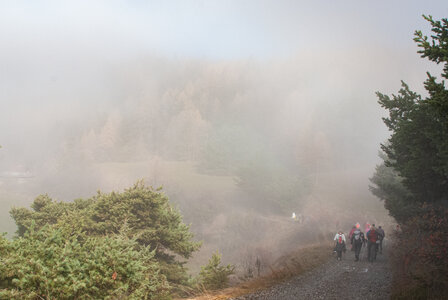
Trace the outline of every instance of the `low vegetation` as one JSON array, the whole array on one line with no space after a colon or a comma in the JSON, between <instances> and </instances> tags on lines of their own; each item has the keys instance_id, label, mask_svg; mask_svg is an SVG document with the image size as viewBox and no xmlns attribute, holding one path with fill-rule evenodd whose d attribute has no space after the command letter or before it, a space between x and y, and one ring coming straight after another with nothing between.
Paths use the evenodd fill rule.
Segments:
<instances>
[{"instance_id":1,"label":"low vegetation","mask_svg":"<svg viewBox=\"0 0 448 300\"><path fill-rule=\"evenodd\" d=\"M215 254L196 280L187 275L184 263L200 247L200 243L193 241L193 235L187 225L183 223L180 213L170 205L167 197L160 191L139 183L121 193L114 192L109 194L99 193L90 199L78 199L73 202L56 202L46 195L38 196L29 209L23 208L13 208L11 214L18 226L17 236L13 241L0 236L0 299L167 299L188 287L193 291L196 287L193 282L198 281L209 288L220 288L227 284L227 276L234 271L230 265L224 267L220 266L220 256Z\"/></svg>"},{"instance_id":2,"label":"low vegetation","mask_svg":"<svg viewBox=\"0 0 448 300\"><path fill-rule=\"evenodd\" d=\"M332 258L329 243L321 243L319 244L309 245L288 253L279 258L269 266L269 271L266 272L261 276L246 280L241 283L234 286L216 291L204 290L202 295L191 298L188 300L210 300L227 299L253 293L259 290L265 289L285 281L295 276L297 276L320 266Z\"/></svg>"},{"instance_id":3,"label":"low vegetation","mask_svg":"<svg viewBox=\"0 0 448 300\"><path fill-rule=\"evenodd\" d=\"M448 209L443 209L436 212L432 206L425 206L421 209L426 211L418 216L414 216L404 224L401 230L395 232L394 251L391 255L395 277L396 284L394 296L395 299L442 299L446 297L448 278L448 238Z\"/></svg>"},{"instance_id":4,"label":"low vegetation","mask_svg":"<svg viewBox=\"0 0 448 300\"><path fill-rule=\"evenodd\" d=\"M64 228L56 228L52 226L46 226L39 230L31 228L21 237L11 242L2 238L0 251L2 256L0 268L0 299L7 299L141 299L166 299L169 294L169 285L165 277L160 271L160 265L155 258L155 252L146 247L142 249L135 240L122 235L114 235L99 237L89 237L84 233L78 232L74 233L68 226Z\"/></svg>"},{"instance_id":5,"label":"low vegetation","mask_svg":"<svg viewBox=\"0 0 448 300\"><path fill-rule=\"evenodd\" d=\"M199 284L208 290L215 290L227 287L228 285L228 277L234 273L235 267L229 264L225 266L221 266L221 256L218 251L212 255L207 265L202 267L199 276Z\"/></svg>"}]
</instances>

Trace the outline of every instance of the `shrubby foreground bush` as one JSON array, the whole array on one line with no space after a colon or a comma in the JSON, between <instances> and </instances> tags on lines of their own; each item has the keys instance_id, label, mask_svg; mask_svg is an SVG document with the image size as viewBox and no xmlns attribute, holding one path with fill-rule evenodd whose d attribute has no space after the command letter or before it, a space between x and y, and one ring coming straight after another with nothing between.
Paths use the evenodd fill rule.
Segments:
<instances>
[{"instance_id":1,"label":"shrubby foreground bush","mask_svg":"<svg viewBox=\"0 0 448 300\"><path fill-rule=\"evenodd\" d=\"M234 274L235 267L231 265L221 266L221 256L218 251L212 255L212 256L206 266L201 267L201 270L199 274L199 284L207 289L211 290L215 290L227 287L228 285L228 276Z\"/></svg>"},{"instance_id":2,"label":"shrubby foreground bush","mask_svg":"<svg viewBox=\"0 0 448 300\"><path fill-rule=\"evenodd\" d=\"M89 237L82 233L74 234L61 228L57 229L48 225L36 232L33 227L21 237L11 242L2 238L1 247L2 264L0 266L0 299L7 299L152 299L166 299L168 295L168 284L164 275L160 274L160 266L154 258L154 251L150 251L148 247L138 250L138 243L120 235L105 237Z\"/></svg>"},{"instance_id":3,"label":"shrubby foreground bush","mask_svg":"<svg viewBox=\"0 0 448 300\"><path fill-rule=\"evenodd\" d=\"M189 282L182 258L187 259L200 247L200 243L192 241L193 236L188 226L183 223L180 213L170 205L167 197L159 190L155 190L140 182L121 193L99 194L89 199L78 199L71 203L56 202L47 196L38 196L31 206L32 209L18 208L12 210L11 214L18 226L17 238L9 242L5 237L0 237L0 298L15 299L166 299L178 287Z\"/></svg>"}]
</instances>

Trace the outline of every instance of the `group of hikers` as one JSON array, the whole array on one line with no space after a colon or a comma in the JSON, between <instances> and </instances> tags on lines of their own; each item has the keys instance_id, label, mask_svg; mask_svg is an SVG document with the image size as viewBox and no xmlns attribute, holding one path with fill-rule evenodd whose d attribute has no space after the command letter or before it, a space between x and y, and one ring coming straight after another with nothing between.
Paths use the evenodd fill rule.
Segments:
<instances>
[{"instance_id":1,"label":"group of hikers","mask_svg":"<svg viewBox=\"0 0 448 300\"><path fill-rule=\"evenodd\" d=\"M375 261L378 253L382 254L383 246L383 242L385 235L385 233L381 226L375 227L375 224L369 225L371 224L366 223L365 229L367 233L365 234L362 232L360 224L356 223L351 230L348 237L350 241L351 245L351 249L355 254L355 261L359 261L362 247L367 247L367 255L369 262ZM342 253L346 251L346 239L345 235L342 230L339 230L334 237L335 245L334 251L337 255L337 260L342 260Z\"/></svg>"}]
</instances>

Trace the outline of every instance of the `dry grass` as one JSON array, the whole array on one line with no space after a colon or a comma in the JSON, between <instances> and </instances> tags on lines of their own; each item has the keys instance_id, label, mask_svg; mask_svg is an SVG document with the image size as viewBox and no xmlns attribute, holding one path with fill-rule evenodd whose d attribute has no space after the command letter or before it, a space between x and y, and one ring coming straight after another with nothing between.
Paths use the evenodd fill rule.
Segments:
<instances>
[{"instance_id":1,"label":"dry grass","mask_svg":"<svg viewBox=\"0 0 448 300\"><path fill-rule=\"evenodd\" d=\"M331 257L332 247L328 244L317 244L300 248L290 253L279 258L270 268L271 269L270 274L244 282L236 286L213 292L204 291L203 295L192 298L188 298L188 300L219 300L231 298L253 293L259 290L265 289L295 276L297 276L313 269L327 262Z\"/></svg>"}]
</instances>

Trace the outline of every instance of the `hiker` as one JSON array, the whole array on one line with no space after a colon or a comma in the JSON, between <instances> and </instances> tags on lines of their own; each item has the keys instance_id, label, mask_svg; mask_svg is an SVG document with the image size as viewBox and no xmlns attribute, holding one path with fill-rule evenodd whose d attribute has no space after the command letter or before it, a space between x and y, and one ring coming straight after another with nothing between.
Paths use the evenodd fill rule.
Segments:
<instances>
[{"instance_id":1,"label":"hiker","mask_svg":"<svg viewBox=\"0 0 448 300\"><path fill-rule=\"evenodd\" d=\"M379 226L377 230L378 234L379 241L378 246L379 253L382 254L383 238L384 240L385 234L385 233L381 226Z\"/></svg>"},{"instance_id":2,"label":"hiker","mask_svg":"<svg viewBox=\"0 0 448 300\"><path fill-rule=\"evenodd\" d=\"M356 229L356 225L354 225L351 230L349 234L349 239L351 239L353 234Z\"/></svg>"},{"instance_id":3,"label":"hiker","mask_svg":"<svg viewBox=\"0 0 448 300\"><path fill-rule=\"evenodd\" d=\"M356 229L356 225L354 225L351 230L349 234L348 239L351 241L353 233ZM351 245L351 249L349 250L354 251L352 242Z\"/></svg>"},{"instance_id":4,"label":"hiker","mask_svg":"<svg viewBox=\"0 0 448 300\"><path fill-rule=\"evenodd\" d=\"M366 235L367 239L368 255L369 262L374 262L372 261L376 260L377 248L378 232L376 231L375 224L372 224L372 225Z\"/></svg>"},{"instance_id":5,"label":"hiker","mask_svg":"<svg viewBox=\"0 0 448 300\"><path fill-rule=\"evenodd\" d=\"M345 253L346 249L346 245L345 247L346 239L344 234L341 229L335 236L334 238L335 244L334 252L335 250L337 254L337 260L339 260L340 261L342 257L342 252L344 251Z\"/></svg>"},{"instance_id":6,"label":"hiker","mask_svg":"<svg viewBox=\"0 0 448 300\"><path fill-rule=\"evenodd\" d=\"M365 222L365 232L367 233L370 229L371 225L367 222L366 224Z\"/></svg>"},{"instance_id":7,"label":"hiker","mask_svg":"<svg viewBox=\"0 0 448 300\"><path fill-rule=\"evenodd\" d=\"M351 237L351 243L355 253L355 261L359 261L359 255L362 247L365 243L365 239L364 234L359 228L356 228Z\"/></svg>"}]
</instances>

